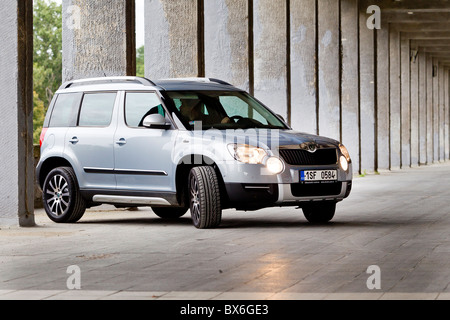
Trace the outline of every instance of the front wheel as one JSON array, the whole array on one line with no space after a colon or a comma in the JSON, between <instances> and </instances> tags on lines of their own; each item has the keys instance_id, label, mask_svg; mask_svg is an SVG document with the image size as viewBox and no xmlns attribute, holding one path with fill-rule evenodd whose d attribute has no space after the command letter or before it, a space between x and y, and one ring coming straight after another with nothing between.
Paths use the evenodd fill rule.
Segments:
<instances>
[{"instance_id":1,"label":"front wheel","mask_svg":"<svg viewBox=\"0 0 450 320\"><path fill-rule=\"evenodd\" d=\"M220 191L218 179L215 170L211 167L203 166L205 167L196 167L191 170L189 177L189 195L191 216L194 226L199 229L215 228L220 225L222 214Z\"/></svg>"},{"instance_id":2,"label":"front wheel","mask_svg":"<svg viewBox=\"0 0 450 320\"><path fill-rule=\"evenodd\" d=\"M73 223L78 221L84 215L86 208L86 202L81 196L75 174L71 167L60 167L55 169L54 169L47 175L43 187L43 200L44 208L48 217L53 221L59 223Z\"/></svg>"},{"instance_id":3,"label":"front wheel","mask_svg":"<svg viewBox=\"0 0 450 320\"><path fill-rule=\"evenodd\" d=\"M336 203L313 203L315 204L310 204L304 207L303 208L303 212L305 217L310 223L317 224L323 224L328 222L332 220L335 214L336 207Z\"/></svg>"}]
</instances>

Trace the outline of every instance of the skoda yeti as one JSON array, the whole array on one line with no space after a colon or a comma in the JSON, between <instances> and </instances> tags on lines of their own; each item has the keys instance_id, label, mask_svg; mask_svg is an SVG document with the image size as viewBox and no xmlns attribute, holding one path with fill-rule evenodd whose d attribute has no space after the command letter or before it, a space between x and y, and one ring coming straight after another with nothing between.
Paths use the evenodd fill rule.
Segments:
<instances>
[{"instance_id":1,"label":"skoda yeti","mask_svg":"<svg viewBox=\"0 0 450 320\"><path fill-rule=\"evenodd\" d=\"M78 221L88 208L103 204L110 204L120 207L134 207L149 206L158 217L175 220L190 211L194 226L201 229L218 227L221 222L223 209L254 210L270 207L294 206L302 209L307 220L312 223L326 223L334 217L337 203L349 196L352 185L352 163L347 149L337 141L319 136L297 132L291 129L282 118L246 92L220 80L203 78L162 80L154 82L140 77L107 77L71 81L62 85L55 95L47 113L41 137L41 157L36 170L38 183L43 192L43 204L49 219L59 223L72 223Z\"/></svg>"}]
</instances>

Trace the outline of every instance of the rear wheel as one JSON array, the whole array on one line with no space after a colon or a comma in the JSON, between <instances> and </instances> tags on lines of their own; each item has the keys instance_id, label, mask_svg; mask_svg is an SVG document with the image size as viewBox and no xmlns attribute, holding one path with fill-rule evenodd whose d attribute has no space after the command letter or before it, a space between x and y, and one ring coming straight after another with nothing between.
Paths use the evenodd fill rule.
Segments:
<instances>
[{"instance_id":1,"label":"rear wheel","mask_svg":"<svg viewBox=\"0 0 450 320\"><path fill-rule=\"evenodd\" d=\"M193 223L196 228L201 229L214 228L220 225L221 221L222 213L220 194L219 184L216 172L212 167L203 166L205 167L196 167L191 170L189 177L189 190L190 210Z\"/></svg>"},{"instance_id":2,"label":"rear wheel","mask_svg":"<svg viewBox=\"0 0 450 320\"><path fill-rule=\"evenodd\" d=\"M332 220L335 214L336 207L336 203L313 203L315 204L310 204L304 207L303 208L303 212L305 217L310 223L317 224L323 224L328 222Z\"/></svg>"},{"instance_id":3,"label":"rear wheel","mask_svg":"<svg viewBox=\"0 0 450 320\"><path fill-rule=\"evenodd\" d=\"M181 217L187 213L188 209L188 208L165 207L164 207L152 207L153 212L160 218L169 220L172 219L177 219Z\"/></svg>"},{"instance_id":4,"label":"rear wheel","mask_svg":"<svg viewBox=\"0 0 450 320\"><path fill-rule=\"evenodd\" d=\"M43 204L48 217L53 221L59 223L73 223L78 221L84 215L86 208L86 201L81 196L75 174L71 167L60 167L52 170L46 177L43 187Z\"/></svg>"}]
</instances>

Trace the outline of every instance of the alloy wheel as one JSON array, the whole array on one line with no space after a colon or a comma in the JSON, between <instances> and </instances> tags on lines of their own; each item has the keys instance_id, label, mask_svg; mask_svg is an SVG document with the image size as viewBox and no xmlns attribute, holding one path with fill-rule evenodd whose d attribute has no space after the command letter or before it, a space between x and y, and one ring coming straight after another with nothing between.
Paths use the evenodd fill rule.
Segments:
<instances>
[{"instance_id":1,"label":"alloy wheel","mask_svg":"<svg viewBox=\"0 0 450 320\"><path fill-rule=\"evenodd\" d=\"M69 207L70 203L70 197L69 186L67 180L61 175L55 175L49 182L45 192L52 197L47 200L47 204L50 211L56 218L64 214Z\"/></svg>"}]
</instances>

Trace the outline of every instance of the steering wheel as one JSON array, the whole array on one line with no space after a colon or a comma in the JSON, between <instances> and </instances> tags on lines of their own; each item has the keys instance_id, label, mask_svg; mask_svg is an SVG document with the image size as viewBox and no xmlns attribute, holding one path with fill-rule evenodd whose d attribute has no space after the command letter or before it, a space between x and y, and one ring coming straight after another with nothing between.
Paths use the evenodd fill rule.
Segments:
<instances>
[{"instance_id":1,"label":"steering wheel","mask_svg":"<svg viewBox=\"0 0 450 320\"><path fill-rule=\"evenodd\" d=\"M234 121L236 123L240 120L244 119L245 118L239 115L236 115L229 118Z\"/></svg>"}]
</instances>

